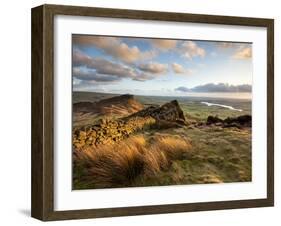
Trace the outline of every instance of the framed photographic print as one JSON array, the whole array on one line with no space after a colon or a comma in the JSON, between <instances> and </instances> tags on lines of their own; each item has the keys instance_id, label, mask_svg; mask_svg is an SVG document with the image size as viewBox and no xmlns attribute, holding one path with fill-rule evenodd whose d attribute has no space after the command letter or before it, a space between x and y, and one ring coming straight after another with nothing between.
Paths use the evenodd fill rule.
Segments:
<instances>
[{"instance_id":1,"label":"framed photographic print","mask_svg":"<svg viewBox=\"0 0 281 226\"><path fill-rule=\"evenodd\" d=\"M54 220L106 217L241 208L273 206L274 200L274 20L268 19L205 15L52 5L43 5L32 9L32 216L45 221Z\"/></svg>"}]
</instances>

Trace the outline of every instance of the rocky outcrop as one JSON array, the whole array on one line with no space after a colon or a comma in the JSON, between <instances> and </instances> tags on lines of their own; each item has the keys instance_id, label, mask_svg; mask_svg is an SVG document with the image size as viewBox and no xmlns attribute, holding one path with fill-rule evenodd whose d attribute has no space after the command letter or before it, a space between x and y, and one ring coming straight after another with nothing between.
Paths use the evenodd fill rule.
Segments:
<instances>
[{"instance_id":1,"label":"rocky outcrop","mask_svg":"<svg viewBox=\"0 0 281 226\"><path fill-rule=\"evenodd\" d=\"M162 120L172 122L177 122L181 123L185 121L184 113L183 112L179 105L178 101L177 100L173 100L173 101L167 103L161 106L151 106L147 108L133 114L128 117L133 117L137 116L142 117L150 116L154 118L156 120Z\"/></svg>"},{"instance_id":2,"label":"rocky outcrop","mask_svg":"<svg viewBox=\"0 0 281 226\"><path fill-rule=\"evenodd\" d=\"M252 123L252 116L250 115L241 115L243 116L239 116L235 118L233 118L229 117L224 120L224 123L229 124L236 123L243 126L251 127Z\"/></svg>"},{"instance_id":3,"label":"rocky outcrop","mask_svg":"<svg viewBox=\"0 0 281 226\"><path fill-rule=\"evenodd\" d=\"M229 127L234 127L238 128L247 127L251 127L252 125L252 119L251 115L241 115L243 116L233 117L229 117L223 120L216 116L208 116L206 123L208 125L216 125L224 127L224 128Z\"/></svg>"},{"instance_id":4,"label":"rocky outcrop","mask_svg":"<svg viewBox=\"0 0 281 226\"><path fill-rule=\"evenodd\" d=\"M109 120L103 119L98 123L92 126L75 129L73 136L73 144L74 148L78 149L86 146L90 146L102 144L110 144L128 137L131 134L140 130L143 130L147 128L155 127L161 129L180 126L185 124L185 120L183 112L180 107L177 101L175 100L160 106L152 106L126 117L121 118L117 120Z\"/></svg>"}]
</instances>

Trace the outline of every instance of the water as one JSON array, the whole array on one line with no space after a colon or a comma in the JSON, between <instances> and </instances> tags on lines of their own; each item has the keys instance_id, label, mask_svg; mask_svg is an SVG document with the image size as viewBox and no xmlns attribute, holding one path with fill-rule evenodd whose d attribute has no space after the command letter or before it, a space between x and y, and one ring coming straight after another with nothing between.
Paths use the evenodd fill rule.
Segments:
<instances>
[{"instance_id":1,"label":"water","mask_svg":"<svg viewBox=\"0 0 281 226\"><path fill-rule=\"evenodd\" d=\"M205 102L201 102L201 103L206 105L209 106L217 106L229 109L235 111L243 112L242 111L244 110L240 109L237 109L233 107L228 105L224 105L213 103Z\"/></svg>"}]
</instances>

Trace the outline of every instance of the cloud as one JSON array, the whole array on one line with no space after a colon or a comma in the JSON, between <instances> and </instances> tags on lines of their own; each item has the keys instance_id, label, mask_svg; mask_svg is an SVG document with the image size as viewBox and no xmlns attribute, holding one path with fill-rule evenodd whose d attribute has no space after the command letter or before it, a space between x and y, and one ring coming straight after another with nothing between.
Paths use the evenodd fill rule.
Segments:
<instances>
[{"instance_id":1,"label":"cloud","mask_svg":"<svg viewBox=\"0 0 281 226\"><path fill-rule=\"evenodd\" d=\"M248 47L244 48L240 48L233 56L234 59L247 59L252 58L252 49L251 47Z\"/></svg>"},{"instance_id":2,"label":"cloud","mask_svg":"<svg viewBox=\"0 0 281 226\"><path fill-rule=\"evenodd\" d=\"M80 67L78 68L73 68L73 76L76 80L77 79L85 81L106 82L112 82L119 81L121 78L117 76L114 75L102 74L97 73L97 71L90 69L80 68Z\"/></svg>"},{"instance_id":3,"label":"cloud","mask_svg":"<svg viewBox=\"0 0 281 226\"><path fill-rule=\"evenodd\" d=\"M141 72L139 72L138 71L137 76L133 77L132 80L137 81L143 82L144 81L151 80L155 78L155 75L150 74Z\"/></svg>"},{"instance_id":4,"label":"cloud","mask_svg":"<svg viewBox=\"0 0 281 226\"><path fill-rule=\"evenodd\" d=\"M252 49L250 44L248 43L243 43L225 42L219 42L216 44L219 48L224 49L231 49L235 52L234 53L232 56L233 59L240 59L240 60L244 59L248 59L252 57Z\"/></svg>"},{"instance_id":5,"label":"cloud","mask_svg":"<svg viewBox=\"0 0 281 226\"><path fill-rule=\"evenodd\" d=\"M73 44L79 46L95 46L95 47L100 49L107 54L111 55L112 56L117 59L121 60L127 63L131 63L136 61L141 60L151 59L156 56L156 52L152 50L150 51L142 51L136 46L130 47L119 38L113 37L90 36L84 35L74 35L73 38Z\"/></svg>"},{"instance_id":6,"label":"cloud","mask_svg":"<svg viewBox=\"0 0 281 226\"><path fill-rule=\"evenodd\" d=\"M179 87L175 89L175 91L186 92L251 92L252 88L252 86L247 84L237 85L230 85L226 83L220 83L216 84L212 83L208 83L208 84L197 86L190 89L186 87Z\"/></svg>"},{"instance_id":7,"label":"cloud","mask_svg":"<svg viewBox=\"0 0 281 226\"><path fill-rule=\"evenodd\" d=\"M173 63L172 66L172 68L174 72L179 74L184 73L184 69L182 65L175 63Z\"/></svg>"},{"instance_id":8,"label":"cloud","mask_svg":"<svg viewBox=\"0 0 281 226\"><path fill-rule=\"evenodd\" d=\"M162 74L167 73L168 67L166 64L162 64L154 62L149 62L151 63L143 64L139 65L138 68L143 71L146 72L154 74Z\"/></svg>"},{"instance_id":9,"label":"cloud","mask_svg":"<svg viewBox=\"0 0 281 226\"><path fill-rule=\"evenodd\" d=\"M73 55L73 66L76 67L81 66L86 67L89 69L95 69L96 73L113 75L123 77L133 77L135 76L134 71L132 68L122 64L112 62L108 60L102 58L98 58L90 57L86 55L80 51L76 50L74 50Z\"/></svg>"},{"instance_id":10,"label":"cloud","mask_svg":"<svg viewBox=\"0 0 281 226\"><path fill-rule=\"evenodd\" d=\"M80 82L73 83L73 90L76 91L86 91L103 92L107 92L105 84L109 84L108 83L92 81L77 80Z\"/></svg>"},{"instance_id":11,"label":"cloud","mask_svg":"<svg viewBox=\"0 0 281 226\"><path fill-rule=\"evenodd\" d=\"M138 70L137 68L119 63L113 62L103 58L91 57L78 50L73 50L73 76L76 78L81 80L101 82L112 82L117 81L122 79L120 78L130 78L136 81L143 81L150 80L155 78L155 74L159 74L163 72L166 66L158 63L152 63L147 65L143 65L143 70Z\"/></svg>"},{"instance_id":12,"label":"cloud","mask_svg":"<svg viewBox=\"0 0 281 226\"><path fill-rule=\"evenodd\" d=\"M216 46L218 46L220 48L225 49L232 48L236 48L240 46L241 44L242 43L228 42L216 42Z\"/></svg>"},{"instance_id":13,"label":"cloud","mask_svg":"<svg viewBox=\"0 0 281 226\"><path fill-rule=\"evenodd\" d=\"M201 57L201 58L205 57L206 53L204 49L198 46L195 42L191 41L187 41L183 42L180 48L180 51L184 57L188 58L190 60L195 57Z\"/></svg>"},{"instance_id":14,"label":"cloud","mask_svg":"<svg viewBox=\"0 0 281 226\"><path fill-rule=\"evenodd\" d=\"M175 40L155 39L151 39L151 43L158 48L162 49L163 50L168 50L176 47L177 43L177 41Z\"/></svg>"},{"instance_id":15,"label":"cloud","mask_svg":"<svg viewBox=\"0 0 281 226\"><path fill-rule=\"evenodd\" d=\"M92 58L86 55L82 52L76 49L77 50L73 50L73 54L72 59L73 66L77 67L80 66L87 66L91 65L92 61Z\"/></svg>"},{"instance_id":16,"label":"cloud","mask_svg":"<svg viewBox=\"0 0 281 226\"><path fill-rule=\"evenodd\" d=\"M177 63L173 63L171 64L173 72L177 74L191 74L192 72L192 70L190 69L185 68L181 65Z\"/></svg>"},{"instance_id":17,"label":"cloud","mask_svg":"<svg viewBox=\"0 0 281 226\"><path fill-rule=\"evenodd\" d=\"M191 90L186 87L181 86L181 87L176 88L175 91L186 92L191 92L189 91Z\"/></svg>"}]
</instances>

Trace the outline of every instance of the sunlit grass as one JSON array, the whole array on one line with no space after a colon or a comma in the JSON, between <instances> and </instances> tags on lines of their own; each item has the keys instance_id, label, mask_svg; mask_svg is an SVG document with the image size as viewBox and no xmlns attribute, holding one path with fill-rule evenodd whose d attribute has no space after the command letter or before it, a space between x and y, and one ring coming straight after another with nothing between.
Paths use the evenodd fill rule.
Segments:
<instances>
[{"instance_id":1,"label":"sunlit grass","mask_svg":"<svg viewBox=\"0 0 281 226\"><path fill-rule=\"evenodd\" d=\"M87 149L74 152L74 188L93 187L97 188L133 186L137 177L148 177L157 175L161 171L165 171L171 164L173 160L179 160L185 158L191 147L191 144L186 140L175 137L168 137L160 136L147 142L142 134L137 136L134 136L114 145L102 145L98 147L87 148Z\"/></svg>"}]
</instances>

